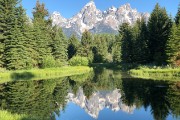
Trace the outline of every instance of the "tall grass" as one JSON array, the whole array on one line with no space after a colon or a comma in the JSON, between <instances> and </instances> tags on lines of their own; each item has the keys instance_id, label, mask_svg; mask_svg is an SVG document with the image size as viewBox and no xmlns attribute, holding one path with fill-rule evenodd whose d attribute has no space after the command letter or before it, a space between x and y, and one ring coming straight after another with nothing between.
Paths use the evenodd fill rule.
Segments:
<instances>
[{"instance_id":1,"label":"tall grass","mask_svg":"<svg viewBox=\"0 0 180 120\"><path fill-rule=\"evenodd\" d=\"M0 73L0 83L16 80L34 80L45 79L58 77L62 77L76 75L82 74L92 71L92 68L85 66L65 66L67 67L53 68L39 69L25 70L9 71L5 71Z\"/></svg>"},{"instance_id":2,"label":"tall grass","mask_svg":"<svg viewBox=\"0 0 180 120\"><path fill-rule=\"evenodd\" d=\"M0 120L36 120L34 119L28 118L26 117L28 116L24 115L13 114L7 111L4 111L0 110Z\"/></svg>"},{"instance_id":3,"label":"tall grass","mask_svg":"<svg viewBox=\"0 0 180 120\"><path fill-rule=\"evenodd\" d=\"M142 66L136 69L133 69L129 71L131 76L136 77L149 79L162 80L173 80L180 81L180 68L163 67L151 67L143 66L142 68Z\"/></svg>"}]
</instances>

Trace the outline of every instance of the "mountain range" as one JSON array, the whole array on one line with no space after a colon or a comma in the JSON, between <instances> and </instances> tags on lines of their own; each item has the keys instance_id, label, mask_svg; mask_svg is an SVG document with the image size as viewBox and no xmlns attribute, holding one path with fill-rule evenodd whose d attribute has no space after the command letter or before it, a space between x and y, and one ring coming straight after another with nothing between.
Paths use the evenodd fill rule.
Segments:
<instances>
[{"instance_id":1,"label":"mountain range","mask_svg":"<svg viewBox=\"0 0 180 120\"><path fill-rule=\"evenodd\" d=\"M51 17L53 26L56 25L62 28L66 35L69 36L73 34L75 34L79 36L81 36L84 31L87 30L88 30L93 33L117 33L119 25L126 22L132 25L136 22L137 19L145 18L145 19L147 22L150 15L149 13L141 13L136 10L137 9L132 9L130 4L128 3L117 8L113 6L109 8L105 11L102 11L96 8L94 1L91 1L85 5L81 10L81 11L69 19L64 18L60 13L56 11L52 13Z\"/></svg>"}]
</instances>

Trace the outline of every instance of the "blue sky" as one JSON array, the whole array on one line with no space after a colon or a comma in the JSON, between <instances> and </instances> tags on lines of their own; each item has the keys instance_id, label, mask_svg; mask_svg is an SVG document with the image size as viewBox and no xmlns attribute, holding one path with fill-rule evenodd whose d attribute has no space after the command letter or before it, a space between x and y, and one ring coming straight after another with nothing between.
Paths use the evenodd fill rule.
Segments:
<instances>
[{"instance_id":1,"label":"blue sky","mask_svg":"<svg viewBox=\"0 0 180 120\"><path fill-rule=\"evenodd\" d=\"M132 8L136 8L139 12L151 12L153 9L156 3L158 2L161 6L166 8L167 12L173 16L177 13L178 4L180 3L180 0L94 0L95 4L96 4L97 8L103 11L112 6L118 7L124 4L129 3L130 3ZM44 2L46 5L46 7L49 11L51 14L53 11L57 11L60 12L63 17L68 18L72 17L74 15L81 10L82 7L90 1L91 0L40 0L40 2ZM36 3L36 0L22 0L23 5L27 12L28 16L32 17L32 10Z\"/></svg>"}]
</instances>

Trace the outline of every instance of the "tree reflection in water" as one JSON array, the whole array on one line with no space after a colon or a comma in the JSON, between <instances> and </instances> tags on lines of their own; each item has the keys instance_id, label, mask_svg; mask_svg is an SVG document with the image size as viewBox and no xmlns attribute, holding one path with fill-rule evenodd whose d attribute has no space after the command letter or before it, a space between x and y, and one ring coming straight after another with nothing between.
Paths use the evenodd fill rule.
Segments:
<instances>
[{"instance_id":1,"label":"tree reflection in water","mask_svg":"<svg viewBox=\"0 0 180 120\"><path fill-rule=\"evenodd\" d=\"M180 83L174 83L166 81L158 81L130 78L124 74L118 71L109 70L102 68L100 69L95 69L94 72L87 74L62 78L48 80L32 81L18 81L6 83L0 85L0 108L4 110L8 110L9 112L21 114L25 114L36 117L40 120L51 120L55 119L55 115L60 116L62 111L66 109L67 102L71 99L67 96L71 93L76 98L78 93L81 89L86 100L87 108L90 111L89 114L93 114L93 110L97 110L97 107L92 109L87 105L91 105L94 101L100 106L99 110L109 105L116 111L124 108L128 108L139 109L143 107L146 109L151 107L151 113L155 120L165 120L170 113L173 117L178 118L180 115L180 89L178 85ZM98 114L97 112L95 118ZM98 99L94 99L98 97ZM99 103L97 102L99 99Z\"/></svg>"}]
</instances>

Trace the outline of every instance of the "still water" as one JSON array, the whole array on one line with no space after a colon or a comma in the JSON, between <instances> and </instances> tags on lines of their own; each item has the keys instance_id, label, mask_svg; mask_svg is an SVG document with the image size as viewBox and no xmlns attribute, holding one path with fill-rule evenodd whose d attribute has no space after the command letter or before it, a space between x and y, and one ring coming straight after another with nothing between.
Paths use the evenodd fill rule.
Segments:
<instances>
[{"instance_id":1,"label":"still water","mask_svg":"<svg viewBox=\"0 0 180 120\"><path fill-rule=\"evenodd\" d=\"M6 110L12 113L22 114L26 114L30 117L34 116L38 120L180 120L180 83L175 82L147 80L132 78L125 73L122 73L118 71L109 70L105 69L98 69L91 73L81 75L55 79L34 81L18 81L6 83L0 85L0 110Z\"/></svg>"}]
</instances>

